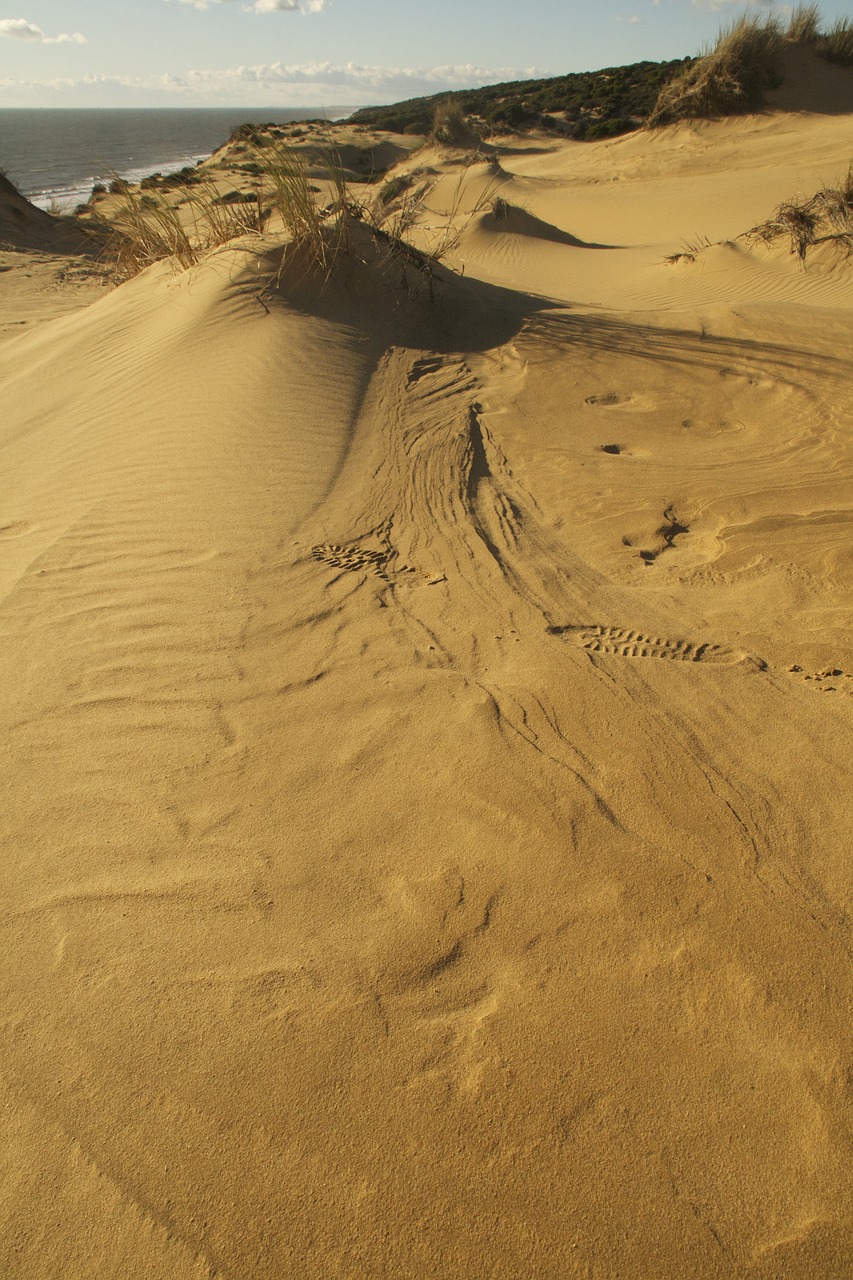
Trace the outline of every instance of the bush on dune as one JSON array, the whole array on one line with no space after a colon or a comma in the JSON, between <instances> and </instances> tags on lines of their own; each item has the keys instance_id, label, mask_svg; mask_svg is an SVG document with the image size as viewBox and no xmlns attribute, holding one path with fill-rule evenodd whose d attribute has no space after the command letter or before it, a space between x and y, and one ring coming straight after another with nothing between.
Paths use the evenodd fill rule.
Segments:
<instances>
[{"instance_id":1,"label":"bush on dune","mask_svg":"<svg viewBox=\"0 0 853 1280\"><path fill-rule=\"evenodd\" d=\"M778 19L771 17L764 19L744 16L721 31L714 49L704 54L680 76L665 85L649 118L651 127L684 119L709 117L747 112L760 106L766 90L780 84L781 56L784 39Z\"/></svg>"},{"instance_id":2,"label":"bush on dune","mask_svg":"<svg viewBox=\"0 0 853 1280\"><path fill-rule=\"evenodd\" d=\"M791 46L810 48L829 61L853 67L853 19L839 19L828 32L821 31L821 16L816 5L805 5L794 10L785 31L775 15L763 18L747 14L722 30L713 49L706 52L679 76L664 85L647 123L652 127L692 118L709 118L755 111L763 105L767 90L779 87L782 82L784 49Z\"/></svg>"},{"instance_id":3,"label":"bush on dune","mask_svg":"<svg viewBox=\"0 0 853 1280\"><path fill-rule=\"evenodd\" d=\"M476 150L482 143L482 138L466 118L458 101L449 98L438 103L434 111L432 133L432 140L450 146Z\"/></svg>"}]
</instances>

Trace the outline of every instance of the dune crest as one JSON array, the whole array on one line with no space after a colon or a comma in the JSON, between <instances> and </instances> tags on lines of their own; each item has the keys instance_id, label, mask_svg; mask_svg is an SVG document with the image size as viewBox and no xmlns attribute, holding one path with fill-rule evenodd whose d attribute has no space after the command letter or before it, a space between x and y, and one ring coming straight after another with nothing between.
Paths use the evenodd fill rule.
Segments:
<instances>
[{"instance_id":1,"label":"dune crest","mask_svg":"<svg viewBox=\"0 0 853 1280\"><path fill-rule=\"evenodd\" d=\"M849 158L849 117L776 115L674 127L593 144L506 142L496 167L430 151L431 185L410 232L425 247L446 218L459 236L428 290L406 288L364 225L327 279L310 275L268 235L231 242L185 272L164 261L70 315L57 314L0 345L0 630L3 839L0 1074L4 1143L0 1270L5 1275L254 1278L605 1276L847 1280L851 1262L849 758L853 720L853 375L849 261L806 261L736 239L823 169L841 173Z\"/></svg>"}]
</instances>

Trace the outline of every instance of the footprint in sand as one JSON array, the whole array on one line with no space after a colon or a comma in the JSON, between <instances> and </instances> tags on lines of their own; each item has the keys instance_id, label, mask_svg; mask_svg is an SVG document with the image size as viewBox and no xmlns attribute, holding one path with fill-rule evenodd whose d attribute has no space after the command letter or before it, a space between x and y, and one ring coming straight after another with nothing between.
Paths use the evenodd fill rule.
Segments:
<instances>
[{"instance_id":1,"label":"footprint in sand","mask_svg":"<svg viewBox=\"0 0 853 1280\"><path fill-rule=\"evenodd\" d=\"M814 691L824 693L833 693L840 692L853 696L853 674L844 672L841 668L835 666L819 671L807 673L799 664L793 664L788 669L789 674L809 683Z\"/></svg>"},{"instance_id":2,"label":"footprint in sand","mask_svg":"<svg viewBox=\"0 0 853 1280\"><path fill-rule=\"evenodd\" d=\"M585 398L586 405L596 408L603 408L640 411L650 411L656 406L643 395L630 392L626 393L610 390L605 392L595 393Z\"/></svg>"},{"instance_id":3,"label":"footprint in sand","mask_svg":"<svg viewBox=\"0 0 853 1280\"><path fill-rule=\"evenodd\" d=\"M697 643L692 641L651 636L633 629L599 625L552 625L547 628L549 634L556 635L590 653L611 655L626 658L655 658L723 666L745 666L762 671L770 669L765 661L744 651L708 642ZM817 692L853 695L853 675L835 666L807 673L800 664L794 664L788 667L788 674L807 683Z\"/></svg>"},{"instance_id":4,"label":"footprint in sand","mask_svg":"<svg viewBox=\"0 0 853 1280\"><path fill-rule=\"evenodd\" d=\"M377 576L385 580L390 580L389 564L396 555L392 550L369 549L356 544L318 544L311 548L311 555L317 560L335 567L354 572L371 571ZM416 572L410 565L395 566L397 571L406 574Z\"/></svg>"},{"instance_id":5,"label":"footprint in sand","mask_svg":"<svg viewBox=\"0 0 853 1280\"><path fill-rule=\"evenodd\" d=\"M663 512L663 522L656 532L658 537L663 541L657 548L640 550L640 558L648 565L653 564L658 557L666 551L674 548L677 538L690 532L690 527L676 517L671 505Z\"/></svg>"},{"instance_id":6,"label":"footprint in sand","mask_svg":"<svg viewBox=\"0 0 853 1280\"><path fill-rule=\"evenodd\" d=\"M630 403L634 397L622 395L616 392L606 392L586 397L585 403L591 406L598 407L620 407Z\"/></svg>"},{"instance_id":7,"label":"footprint in sand","mask_svg":"<svg viewBox=\"0 0 853 1280\"><path fill-rule=\"evenodd\" d=\"M744 652L707 642L697 643L691 641L650 636L634 629L597 625L549 626L549 632L591 653L612 655L627 658L655 658L723 666L748 665L764 671L768 665L762 660Z\"/></svg>"},{"instance_id":8,"label":"footprint in sand","mask_svg":"<svg viewBox=\"0 0 853 1280\"><path fill-rule=\"evenodd\" d=\"M731 367L722 367L718 371L720 377L725 380L734 380L742 382L749 386L765 389L773 389L776 385L772 379L759 375L749 369L739 369Z\"/></svg>"}]
</instances>

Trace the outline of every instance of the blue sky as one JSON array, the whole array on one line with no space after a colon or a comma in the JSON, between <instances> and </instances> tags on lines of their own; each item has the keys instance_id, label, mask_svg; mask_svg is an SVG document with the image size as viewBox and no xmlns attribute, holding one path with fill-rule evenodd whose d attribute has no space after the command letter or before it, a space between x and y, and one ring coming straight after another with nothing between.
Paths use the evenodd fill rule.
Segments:
<instances>
[{"instance_id":1,"label":"blue sky","mask_svg":"<svg viewBox=\"0 0 853 1280\"><path fill-rule=\"evenodd\" d=\"M369 0L10 0L0 0L0 106L304 106L363 105L512 79L594 69L646 59L658 60L690 54L714 37L721 22L741 14L747 7L736 0ZM850 0L832 0L821 7L827 22L850 14Z\"/></svg>"}]
</instances>

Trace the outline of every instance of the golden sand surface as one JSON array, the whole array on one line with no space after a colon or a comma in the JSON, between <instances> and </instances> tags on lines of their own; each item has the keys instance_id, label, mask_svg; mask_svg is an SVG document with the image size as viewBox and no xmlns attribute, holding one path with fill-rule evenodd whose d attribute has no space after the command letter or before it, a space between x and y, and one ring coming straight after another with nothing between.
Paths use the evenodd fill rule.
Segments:
<instances>
[{"instance_id":1,"label":"golden sand surface","mask_svg":"<svg viewBox=\"0 0 853 1280\"><path fill-rule=\"evenodd\" d=\"M436 171L426 220L457 216L461 237L434 301L383 290L360 264L319 292L288 280L261 295L265 259L251 243L228 246L184 273L163 262L120 287L67 295L53 273L21 329L13 325L29 247L10 247L0 282L0 700L0 928L0 1275L34 1280L380 1280L848 1280L853 1271L850 864L853 667L853 269L824 245L806 259L737 239L782 201L838 178L853 155L853 114L777 112L580 144L532 134L467 167L441 148L401 159Z\"/></svg>"}]
</instances>

